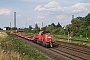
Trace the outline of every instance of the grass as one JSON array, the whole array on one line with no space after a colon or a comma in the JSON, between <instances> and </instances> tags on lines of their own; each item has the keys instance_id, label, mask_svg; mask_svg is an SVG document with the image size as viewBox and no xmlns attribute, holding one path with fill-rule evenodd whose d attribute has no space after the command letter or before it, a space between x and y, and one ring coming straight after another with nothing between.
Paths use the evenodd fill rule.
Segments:
<instances>
[{"instance_id":1,"label":"grass","mask_svg":"<svg viewBox=\"0 0 90 60\"><path fill-rule=\"evenodd\" d=\"M1 46L1 48L6 52L9 52L10 51L10 52L13 52L14 54L12 54L19 57L16 57L17 59L16 60L18 59L18 60L51 60L48 58L44 54L40 53L38 50L35 49L30 47L30 45L28 45L28 44L17 38L15 36L8 33L9 36L3 39L1 42L1 45L0 46ZM12 53L9 53L9 56L11 56ZM18 53L15 55L15 53ZM8 60L10 60L9 58ZM15 57L14 57L15 58ZM1 59L0 60L1 60Z\"/></svg>"},{"instance_id":2,"label":"grass","mask_svg":"<svg viewBox=\"0 0 90 60\"><path fill-rule=\"evenodd\" d=\"M55 39L64 38L68 39L68 35L54 35ZM75 36L71 39L77 40L81 40L86 41L86 37L79 37ZM89 36L89 38L90 38L90 37ZM89 40L90 42L90 39Z\"/></svg>"},{"instance_id":3,"label":"grass","mask_svg":"<svg viewBox=\"0 0 90 60\"><path fill-rule=\"evenodd\" d=\"M6 51L5 50L4 48L3 50L4 46L2 49L1 45L2 47L1 43L2 44L1 42L9 36L5 33L6 32L0 31L0 60L13 60L11 59L16 60L17 60L19 56L19 54L14 52L13 50L8 51L10 50ZM4 43L4 42L3 41L3 43ZM8 42L7 41L7 43L8 43Z\"/></svg>"},{"instance_id":4,"label":"grass","mask_svg":"<svg viewBox=\"0 0 90 60\"><path fill-rule=\"evenodd\" d=\"M68 36L67 35L54 35L55 38L54 39L58 41L59 40L64 42L68 42L67 38L68 39ZM90 43L75 42L75 41L71 41L71 43L73 43L73 44L77 44L77 45L90 46ZM83 40L83 41L87 41L85 37L77 37L77 36L75 36L72 39L74 39L74 40ZM60 40L59 38L66 38L66 40ZM90 39L88 40L88 42L90 42ZM90 37L89 38L90 38ZM69 42L70 43L70 42Z\"/></svg>"}]
</instances>

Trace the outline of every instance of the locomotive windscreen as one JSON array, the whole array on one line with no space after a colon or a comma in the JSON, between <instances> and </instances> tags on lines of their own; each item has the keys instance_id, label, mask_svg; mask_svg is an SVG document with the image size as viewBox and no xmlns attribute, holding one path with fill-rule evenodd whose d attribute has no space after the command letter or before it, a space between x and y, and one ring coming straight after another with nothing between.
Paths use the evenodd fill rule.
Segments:
<instances>
[{"instance_id":1,"label":"locomotive windscreen","mask_svg":"<svg viewBox=\"0 0 90 60\"><path fill-rule=\"evenodd\" d=\"M49 31L45 31L41 32L44 34L51 33Z\"/></svg>"}]
</instances>

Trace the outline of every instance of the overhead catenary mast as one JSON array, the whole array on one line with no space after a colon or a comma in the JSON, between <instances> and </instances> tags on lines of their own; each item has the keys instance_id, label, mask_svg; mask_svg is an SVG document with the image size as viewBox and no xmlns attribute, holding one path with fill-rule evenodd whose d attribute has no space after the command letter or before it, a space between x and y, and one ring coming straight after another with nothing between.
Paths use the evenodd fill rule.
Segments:
<instances>
[{"instance_id":1,"label":"overhead catenary mast","mask_svg":"<svg viewBox=\"0 0 90 60\"><path fill-rule=\"evenodd\" d=\"M74 15L72 15L72 38L74 35Z\"/></svg>"}]
</instances>

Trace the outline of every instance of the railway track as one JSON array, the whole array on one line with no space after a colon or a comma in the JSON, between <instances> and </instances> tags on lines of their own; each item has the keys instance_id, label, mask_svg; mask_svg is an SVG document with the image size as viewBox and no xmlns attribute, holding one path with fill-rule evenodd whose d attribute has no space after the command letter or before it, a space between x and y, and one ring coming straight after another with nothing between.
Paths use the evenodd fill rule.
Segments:
<instances>
[{"instance_id":1,"label":"railway track","mask_svg":"<svg viewBox=\"0 0 90 60\"><path fill-rule=\"evenodd\" d=\"M88 51L83 50L81 49L68 46L62 45L64 44L59 44L59 47L61 47L71 50L78 52L85 54L90 55L90 52Z\"/></svg>"},{"instance_id":2,"label":"railway track","mask_svg":"<svg viewBox=\"0 0 90 60\"><path fill-rule=\"evenodd\" d=\"M55 52L63 56L68 60L90 60L90 55L82 54L83 53L78 53L75 51L72 52L72 51L62 48L60 49L61 48L56 48L54 49L50 48L50 50Z\"/></svg>"},{"instance_id":3,"label":"railway track","mask_svg":"<svg viewBox=\"0 0 90 60\"><path fill-rule=\"evenodd\" d=\"M82 57L77 56L74 54L72 54L68 52L62 51L64 50L56 49L50 49L50 50L59 54L63 56L65 57L63 58L66 58L68 60L88 60Z\"/></svg>"},{"instance_id":4,"label":"railway track","mask_svg":"<svg viewBox=\"0 0 90 60\"><path fill-rule=\"evenodd\" d=\"M86 48L78 46L74 46L74 45L61 42L58 42L59 45L57 47L49 48L45 48L37 44L33 43L30 42L31 46L35 47L36 48L41 51L43 52L41 53L44 53L48 56L54 60L59 60L57 59L62 60L62 59L65 60L90 60L90 49L88 48ZM25 39L23 41L27 42L28 44L29 42L29 41Z\"/></svg>"},{"instance_id":5,"label":"railway track","mask_svg":"<svg viewBox=\"0 0 90 60\"><path fill-rule=\"evenodd\" d=\"M90 53L90 47L79 45L74 44L70 43L63 42L59 41L56 42L60 45L59 46L61 45L62 47L63 45L67 47L67 48L70 47L71 47L78 50L82 51L86 52L85 51L89 53Z\"/></svg>"},{"instance_id":6,"label":"railway track","mask_svg":"<svg viewBox=\"0 0 90 60\"><path fill-rule=\"evenodd\" d=\"M66 57L67 57L68 60L90 60L90 48L89 50L90 47L88 48L83 47L79 46L72 45L64 43L59 43L59 46L54 48L50 48L50 50L51 50ZM88 50L83 50L86 49ZM79 50L79 48L80 48L80 49Z\"/></svg>"}]
</instances>

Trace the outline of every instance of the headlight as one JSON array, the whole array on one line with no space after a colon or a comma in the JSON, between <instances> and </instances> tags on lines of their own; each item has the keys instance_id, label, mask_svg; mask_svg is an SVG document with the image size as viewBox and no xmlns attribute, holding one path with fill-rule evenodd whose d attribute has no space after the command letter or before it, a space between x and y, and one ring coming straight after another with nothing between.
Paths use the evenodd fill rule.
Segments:
<instances>
[{"instance_id":1,"label":"headlight","mask_svg":"<svg viewBox=\"0 0 90 60\"><path fill-rule=\"evenodd\" d=\"M50 38L52 37L47 37Z\"/></svg>"}]
</instances>

